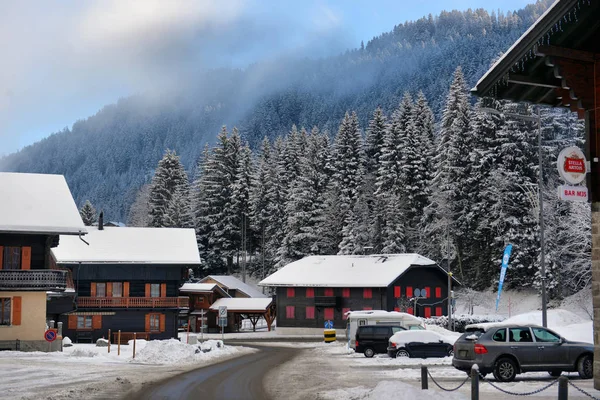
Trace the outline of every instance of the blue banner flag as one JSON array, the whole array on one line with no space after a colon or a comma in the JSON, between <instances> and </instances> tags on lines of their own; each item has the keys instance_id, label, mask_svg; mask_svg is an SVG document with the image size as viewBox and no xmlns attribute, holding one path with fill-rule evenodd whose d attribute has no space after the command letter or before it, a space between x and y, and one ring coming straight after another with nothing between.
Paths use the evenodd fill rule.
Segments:
<instances>
[{"instance_id":1,"label":"blue banner flag","mask_svg":"<svg viewBox=\"0 0 600 400\"><path fill-rule=\"evenodd\" d=\"M512 245L510 243L505 249L502 261L502 265L501 270L499 282L498 292L496 302L496 312L498 309L499 303L502 289L510 257L512 249Z\"/></svg>"}]
</instances>

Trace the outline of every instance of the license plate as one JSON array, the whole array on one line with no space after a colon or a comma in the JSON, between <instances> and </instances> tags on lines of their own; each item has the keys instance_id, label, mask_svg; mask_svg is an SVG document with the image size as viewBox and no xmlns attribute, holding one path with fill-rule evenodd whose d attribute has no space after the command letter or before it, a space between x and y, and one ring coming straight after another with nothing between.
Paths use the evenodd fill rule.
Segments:
<instances>
[{"instance_id":1,"label":"license plate","mask_svg":"<svg viewBox=\"0 0 600 400\"><path fill-rule=\"evenodd\" d=\"M466 357L468 353L468 351L466 350L461 350L460 349L459 354L462 357Z\"/></svg>"}]
</instances>

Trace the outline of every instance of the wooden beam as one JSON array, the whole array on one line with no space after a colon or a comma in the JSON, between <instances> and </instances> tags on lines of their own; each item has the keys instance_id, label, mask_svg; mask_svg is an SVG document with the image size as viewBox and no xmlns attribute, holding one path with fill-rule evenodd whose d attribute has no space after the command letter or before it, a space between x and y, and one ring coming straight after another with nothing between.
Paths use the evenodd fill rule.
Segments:
<instances>
[{"instance_id":1,"label":"wooden beam","mask_svg":"<svg viewBox=\"0 0 600 400\"><path fill-rule=\"evenodd\" d=\"M537 56L548 57L546 56L558 57L577 61L589 63L593 63L597 60L600 60L600 54L579 50L564 47L552 46L549 45L545 46L539 46L535 52Z\"/></svg>"},{"instance_id":2,"label":"wooden beam","mask_svg":"<svg viewBox=\"0 0 600 400\"><path fill-rule=\"evenodd\" d=\"M547 80L543 80L538 78L533 78L528 76L520 75L510 75L508 82L511 83L531 86L547 88L558 88L563 87L560 85L560 81L553 83L548 82Z\"/></svg>"}]
</instances>

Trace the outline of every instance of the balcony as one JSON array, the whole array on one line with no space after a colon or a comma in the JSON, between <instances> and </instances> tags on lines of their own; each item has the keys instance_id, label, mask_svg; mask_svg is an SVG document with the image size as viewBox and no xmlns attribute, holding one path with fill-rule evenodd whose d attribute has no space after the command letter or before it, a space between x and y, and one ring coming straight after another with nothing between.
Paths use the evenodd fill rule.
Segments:
<instances>
[{"instance_id":1,"label":"balcony","mask_svg":"<svg viewBox=\"0 0 600 400\"><path fill-rule=\"evenodd\" d=\"M5 291L64 291L67 287L67 271L55 270L0 270L0 290Z\"/></svg>"},{"instance_id":2,"label":"balcony","mask_svg":"<svg viewBox=\"0 0 600 400\"><path fill-rule=\"evenodd\" d=\"M180 297L104 297L78 297L77 302L79 308L189 308L189 297Z\"/></svg>"}]
</instances>

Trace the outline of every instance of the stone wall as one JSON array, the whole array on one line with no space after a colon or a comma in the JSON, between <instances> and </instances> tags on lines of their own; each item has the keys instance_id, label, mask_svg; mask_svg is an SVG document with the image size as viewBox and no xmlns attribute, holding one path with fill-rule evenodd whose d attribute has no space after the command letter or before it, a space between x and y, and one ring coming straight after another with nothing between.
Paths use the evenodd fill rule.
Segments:
<instances>
[{"instance_id":1,"label":"stone wall","mask_svg":"<svg viewBox=\"0 0 600 400\"><path fill-rule=\"evenodd\" d=\"M594 317L593 321L594 335L594 388L600 391L600 202L594 202L592 205L592 284L593 306L593 313Z\"/></svg>"}]
</instances>

